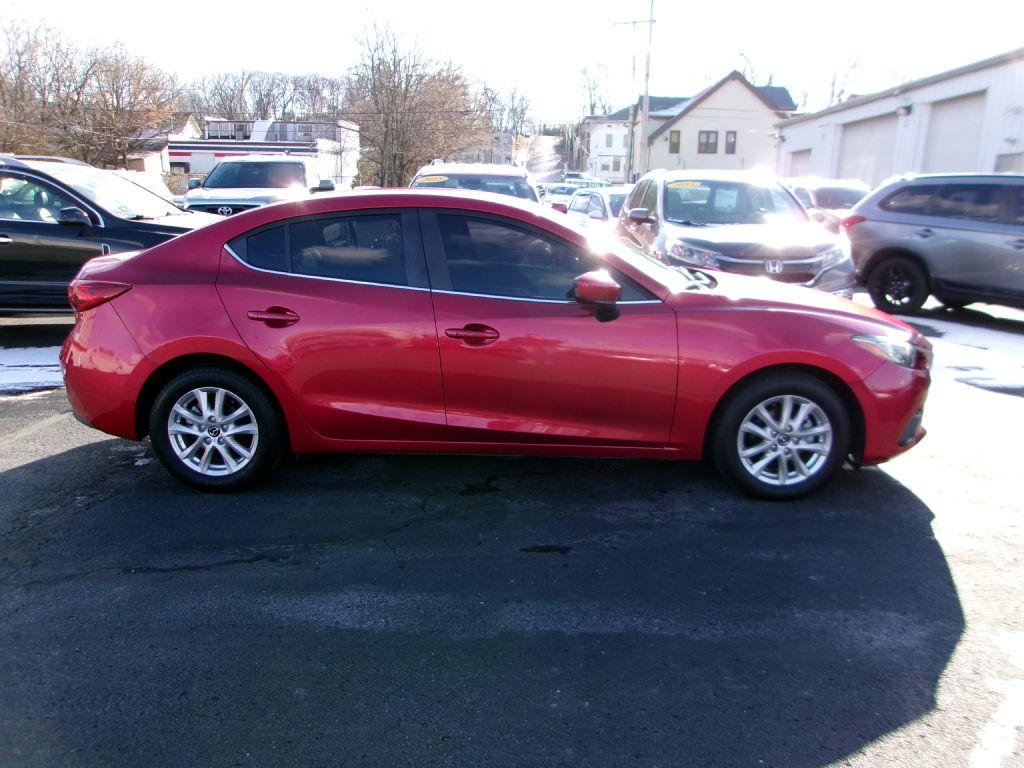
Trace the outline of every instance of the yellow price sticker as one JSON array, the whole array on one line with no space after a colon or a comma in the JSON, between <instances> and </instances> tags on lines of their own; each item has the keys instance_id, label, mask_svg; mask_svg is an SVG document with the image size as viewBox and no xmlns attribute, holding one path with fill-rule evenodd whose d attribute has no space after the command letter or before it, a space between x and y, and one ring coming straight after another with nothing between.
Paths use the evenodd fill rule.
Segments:
<instances>
[{"instance_id":1,"label":"yellow price sticker","mask_svg":"<svg viewBox=\"0 0 1024 768\"><path fill-rule=\"evenodd\" d=\"M702 186L702 183L699 181L674 181L668 183L667 186L669 188L694 188Z\"/></svg>"},{"instance_id":2,"label":"yellow price sticker","mask_svg":"<svg viewBox=\"0 0 1024 768\"><path fill-rule=\"evenodd\" d=\"M436 175L431 176L424 176L417 179L417 183L431 184L438 183L442 183L448 180L448 176Z\"/></svg>"}]
</instances>

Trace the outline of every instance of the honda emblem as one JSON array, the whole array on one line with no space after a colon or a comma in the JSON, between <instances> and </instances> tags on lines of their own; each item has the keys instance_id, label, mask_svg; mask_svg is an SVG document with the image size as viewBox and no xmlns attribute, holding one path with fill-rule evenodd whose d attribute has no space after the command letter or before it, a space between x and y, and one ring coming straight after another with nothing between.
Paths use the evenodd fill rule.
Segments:
<instances>
[{"instance_id":1,"label":"honda emblem","mask_svg":"<svg viewBox=\"0 0 1024 768\"><path fill-rule=\"evenodd\" d=\"M217 213L223 216L229 216L233 213L233 209L228 206L221 206L217 209Z\"/></svg>"},{"instance_id":2,"label":"honda emblem","mask_svg":"<svg viewBox=\"0 0 1024 768\"><path fill-rule=\"evenodd\" d=\"M764 263L765 269L768 274L780 274L783 270L783 262L780 260L766 260Z\"/></svg>"}]
</instances>

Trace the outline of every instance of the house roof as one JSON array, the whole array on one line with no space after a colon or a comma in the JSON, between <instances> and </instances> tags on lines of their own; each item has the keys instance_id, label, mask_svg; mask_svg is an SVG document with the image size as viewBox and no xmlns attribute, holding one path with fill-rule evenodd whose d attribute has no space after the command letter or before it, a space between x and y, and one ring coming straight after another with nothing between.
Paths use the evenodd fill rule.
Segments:
<instances>
[{"instance_id":1,"label":"house roof","mask_svg":"<svg viewBox=\"0 0 1024 768\"><path fill-rule=\"evenodd\" d=\"M651 113L652 115L657 111L665 110L681 104L687 101L690 97L674 96L654 96L649 96ZM644 96L640 95L635 102L608 115L602 116L590 116L595 120L624 121L629 120L633 109L637 108L638 110Z\"/></svg>"},{"instance_id":2,"label":"house roof","mask_svg":"<svg viewBox=\"0 0 1024 768\"><path fill-rule=\"evenodd\" d=\"M681 104L679 110L654 131L650 135L647 140L649 144L666 131L680 119L702 103L712 94L731 81L738 81L756 95L769 110L779 113L790 111L782 104L792 105L790 109L796 109L786 88L775 86L767 86L755 87L738 71L734 70L723 78Z\"/></svg>"},{"instance_id":3,"label":"house roof","mask_svg":"<svg viewBox=\"0 0 1024 768\"><path fill-rule=\"evenodd\" d=\"M840 103L816 112L804 114L781 121L780 126L788 126L817 118L884 98L898 96L906 92L967 74L1018 61L1024 61L1024 47L1003 54L919 79L903 83L892 88L870 94L852 97Z\"/></svg>"}]
</instances>

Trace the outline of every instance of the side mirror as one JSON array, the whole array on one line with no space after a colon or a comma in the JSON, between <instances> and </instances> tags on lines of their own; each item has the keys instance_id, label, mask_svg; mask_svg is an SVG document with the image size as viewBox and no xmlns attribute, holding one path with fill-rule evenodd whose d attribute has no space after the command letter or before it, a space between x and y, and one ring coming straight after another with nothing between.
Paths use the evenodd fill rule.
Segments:
<instances>
[{"instance_id":1,"label":"side mirror","mask_svg":"<svg viewBox=\"0 0 1024 768\"><path fill-rule=\"evenodd\" d=\"M604 220L605 217L602 212L594 210L588 213L589 218L597 220Z\"/></svg>"},{"instance_id":2,"label":"side mirror","mask_svg":"<svg viewBox=\"0 0 1024 768\"><path fill-rule=\"evenodd\" d=\"M583 304L610 306L614 305L619 299L621 295L621 287L611 276L607 270L602 269L585 273L575 278L573 295L576 301Z\"/></svg>"},{"instance_id":3,"label":"side mirror","mask_svg":"<svg viewBox=\"0 0 1024 768\"><path fill-rule=\"evenodd\" d=\"M332 180L328 179L321 179L318 186L313 188L311 191L314 192L330 192L335 190L335 186Z\"/></svg>"},{"instance_id":4,"label":"side mirror","mask_svg":"<svg viewBox=\"0 0 1024 768\"><path fill-rule=\"evenodd\" d=\"M637 224L651 223L654 220L649 209L645 208L634 208L629 210L627 215L630 222Z\"/></svg>"},{"instance_id":5,"label":"side mirror","mask_svg":"<svg viewBox=\"0 0 1024 768\"><path fill-rule=\"evenodd\" d=\"M60 224L67 225L91 226L92 223L87 213L79 207L64 207L60 211L57 219Z\"/></svg>"},{"instance_id":6,"label":"side mirror","mask_svg":"<svg viewBox=\"0 0 1024 768\"><path fill-rule=\"evenodd\" d=\"M567 213L568 209L566 205L562 203L552 203L551 206L555 211L562 213Z\"/></svg>"},{"instance_id":7,"label":"side mirror","mask_svg":"<svg viewBox=\"0 0 1024 768\"><path fill-rule=\"evenodd\" d=\"M192 190L201 187L202 183L202 179L189 178L187 184L187 189Z\"/></svg>"}]
</instances>

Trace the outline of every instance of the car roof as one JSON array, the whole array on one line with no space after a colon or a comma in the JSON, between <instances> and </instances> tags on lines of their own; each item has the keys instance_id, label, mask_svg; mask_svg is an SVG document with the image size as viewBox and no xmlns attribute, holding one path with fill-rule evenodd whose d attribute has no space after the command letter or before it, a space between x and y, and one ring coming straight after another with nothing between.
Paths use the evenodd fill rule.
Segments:
<instances>
[{"instance_id":1,"label":"car roof","mask_svg":"<svg viewBox=\"0 0 1024 768\"><path fill-rule=\"evenodd\" d=\"M985 172L950 172L948 173L911 173L899 175L886 180L882 184L887 184L899 181L919 181L949 179L963 180L970 179L989 179L1000 180L1011 179L1024 180L1024 174Z\"/></svg>"},{"instance_id":2,"label":"car roof","mask_svg":"<svg viewBox=\"0 0 1024 768\"><path fill-rule=\"evenodd\" d=\"M519 176L527 179L528 174L525 169L518 166L503 164L475 163L437 163L424 166L416 173L417 177L423 175L457 175L462 174L471 175Z\"/></svg>"},{"instance_id":3,"label":"car roof","mask_svg":"<svg viewBox=\"0 0 1024 768\"><path fill-rule=\"evenodd\" d=\"M661 182L681 180L703 181L729 181L764 185L778 183L778 178L772 173L768 171L750 170L674 170L659 169L650 172L639 180L652 179Z\"/></svg>"},{"instance_id":4,"label":"car roof","mask_svg":"<svg viewBox=\"0 0 1024 768\"><path fill-rule=\"evenodd\" d=\"M303 156L283 154L255 154L251 155L244 155L225 157L220 159L221 164L228 162L235 163L264 162L278 162L305 163L314 162L314 158Z\"/></svg>"}]
</instances>

